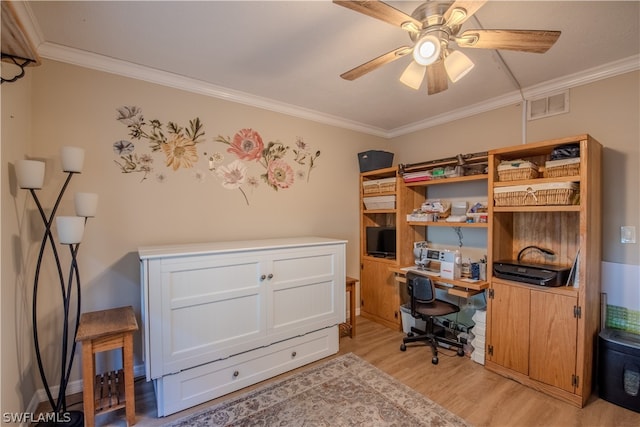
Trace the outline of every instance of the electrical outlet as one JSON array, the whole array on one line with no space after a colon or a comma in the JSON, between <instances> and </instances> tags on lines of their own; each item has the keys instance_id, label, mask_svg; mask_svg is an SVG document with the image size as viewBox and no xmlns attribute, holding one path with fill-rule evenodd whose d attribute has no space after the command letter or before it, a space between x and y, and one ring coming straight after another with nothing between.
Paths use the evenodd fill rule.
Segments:
<instances>
[{"instance_id":1,"label":"electrical outlet","mask_svg":"<svg viewBox=\"0 0 640 427\"><path fill-rule=\"evenodd\" d=\"M621 229L621 243L636 243L636 230L635 226L622 226Z\"/></svg>"}]
</instances>

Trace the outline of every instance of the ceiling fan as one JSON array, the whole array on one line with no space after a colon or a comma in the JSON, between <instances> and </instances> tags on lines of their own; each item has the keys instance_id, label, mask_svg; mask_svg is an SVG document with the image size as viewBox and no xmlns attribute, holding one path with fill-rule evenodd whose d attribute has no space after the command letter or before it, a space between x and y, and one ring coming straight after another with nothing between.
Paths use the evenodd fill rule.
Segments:
<instances>
[{"instance_id":1,"label":"ceiling fan","mask_svg":"<svg viewBox=\"0 0 640 427\"><path fill-rule=\"evenodd\" d=\"M402 28L409 33L413 46L402 46L341 74L342 79L354 80L384 65L411 53L414 59L402 74L400 81L413 89L419 89L426 73L428 94L435 94L448 89L448 80L455 82L465 76L475 65L463 52L450 48L453 43L462 48L502 49L535 53L545 53L560 37L561 31L533 30L497 30L471 29L460 33L461 25L483 6L488 0L468 0L444 1L428 0L417 7L410 16L381 1L372 0L362 1L349 1L333 0L334 3Z\"/></svg>"}]
</instances>

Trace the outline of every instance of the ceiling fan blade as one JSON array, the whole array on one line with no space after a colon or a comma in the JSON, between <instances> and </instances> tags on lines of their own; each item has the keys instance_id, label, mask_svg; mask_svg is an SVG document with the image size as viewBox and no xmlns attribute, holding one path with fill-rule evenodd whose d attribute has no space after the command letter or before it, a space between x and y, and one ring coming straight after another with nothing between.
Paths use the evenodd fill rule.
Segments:
<instances>
[{"instance_id":1,"label":"ceiling fan blade","mask_svg":"<svg viewBox=\"0 0 640 427\"><path fill-rule=\"evenodd\" d=\"M474 14L488 1L486 0L481 0L477 1L471 0L456 0L445 13L444 16L445 23L450 27L461 24L471 17Z\"/></svg>"},{"instance_id":2,"label":"ceiling fan blade","mask_svg":"<svg viewBox=\"0 0 640 427\"><path fill-rule=\"evenodd\" d=\"M427 67L427 84L428 94L431 95L444 91L448 89L448 79L445 68L443 60L440 60L428 66Z\"/></svg>"},{"instance_id":3,"label":"ceiling fan blade","mask_svg":"<svg viewBox=\"0 0 640 427\"><path fill-rule=\"evenodd\" d=\"M501 49L535 53L544 53L557 41L561 33L560 31L533 30L467 30L456 38L456 42L460 47L471 48Z\"/></svg>"},{"instance_id":4,"label":"ceiling fan blade","mask_svg":"<svg viewBox=\"0 0 640 427\"><path fill-rule=\"evenodd\" d=\"M412 48L407 46L402 46L354 68L340 75L343 79L350 80L354 80L384 65L402 57L412 51Z\"/></svg>"},{"instance_id":5,"label":"ceiling fan blade","mask_svg":"<svg viewBox=\"0 0 640 427\"><path fill-rule=\"evenodd\" d=\"M391 24L400 27L404 24L409 22L413 24L418 31L422 29L422 23L409 15L381 1L372 0L362 1L346 1L334 0L333 3L350 9L355 11Z\"/></svg>"}]
</instances>

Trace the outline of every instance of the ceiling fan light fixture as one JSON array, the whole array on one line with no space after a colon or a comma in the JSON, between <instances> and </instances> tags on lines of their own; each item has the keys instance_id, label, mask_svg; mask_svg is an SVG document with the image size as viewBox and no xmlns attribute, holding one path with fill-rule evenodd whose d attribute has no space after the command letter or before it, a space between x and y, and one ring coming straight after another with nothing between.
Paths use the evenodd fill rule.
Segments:
<instances>
[{"instance_id":1,"label":"ceiling fan light fixture","mask_svg":"<svg viewBox=\"0 0 640 427\"><path fill-rule=\"evenodd\" d=\"M474 63L463 53L457 50L455 50L446 57L444 61L445 68L450 80L455 83L471 71L474 67Z\"/></svg>"},{"instance_id":2,"label":"ceiling fan light fixture","mask_svg":"<svg viewBox=\"0 0 640 427\"><path fill-rule=\"evenodd\" d=\"M412 60L401 76L400 81L407 86L415 90L419 89L422 83L426 71L426 67L419 64Z\"/></svg>"},{"instance_id":3,"label":"ceiling fan light fixture","mask_svg":"<svg viewBox=\"0 0 640 427\"><path fill-rule=\"evenodd\" d=\"M423 66L429 65L435 62L439 59L441 50L440 39L433 35L428 34L417 41L414 47L413 53L414 61Z\"/></svg>"}]
</instances>

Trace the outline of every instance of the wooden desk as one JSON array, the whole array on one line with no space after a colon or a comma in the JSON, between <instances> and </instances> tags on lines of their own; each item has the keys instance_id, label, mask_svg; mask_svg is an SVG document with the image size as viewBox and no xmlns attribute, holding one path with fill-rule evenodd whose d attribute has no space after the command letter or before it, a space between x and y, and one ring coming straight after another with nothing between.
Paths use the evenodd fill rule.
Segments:
<instances>
[{"instance_id":1,"label":"wooden desk","mask_svg":"<svg viewBox=\"0 0 640 427\"><path fill-rule=\"evenodd\" d=\"M474 295L482 292L489 287L489 282L485 281L470 282L462 280L444 279L440 277L429 275L425 273L424 275L431 278L437 288L445 290L452 295L468 298ZM406 283L406 277L407 269L396 267L391 267L390 269L395 275L395 280L399 283ZM418 274L421 273L418 271L412 271Z\"/></svg>"},{"instance_id":2,"label":"wooden desk","mask_svg":"<svg viewBox=\"0 0 640 427\"><path fill-rule=\"evenodd\" d=\"M356 334L356 290L355 286L358 281L359 280L346 276L345 288L349 295L349 310L350 318L348 323L344 323L340 325L340 329L341 333L348 334L352 339Z\"/></svg>"},{"instance_id":3,"label":"wooden desk","mask_svg":"<svg viewBox=\"0 0 640 427\"><path fill-rule=\"evenodd\" d=\"M91 427L95 426L95 415L112 411L124 407L126 412L126 418L129 425L135 425L135 405L133 371L133 332L138 329L137 323L132 306L119 308L83 313L80 319L76 340L82 343L83 399L85 422L85 426ZM95 369L95 353L111 350L122 348L123 369L96 376Z\"/></svg>"}]
</instances>

